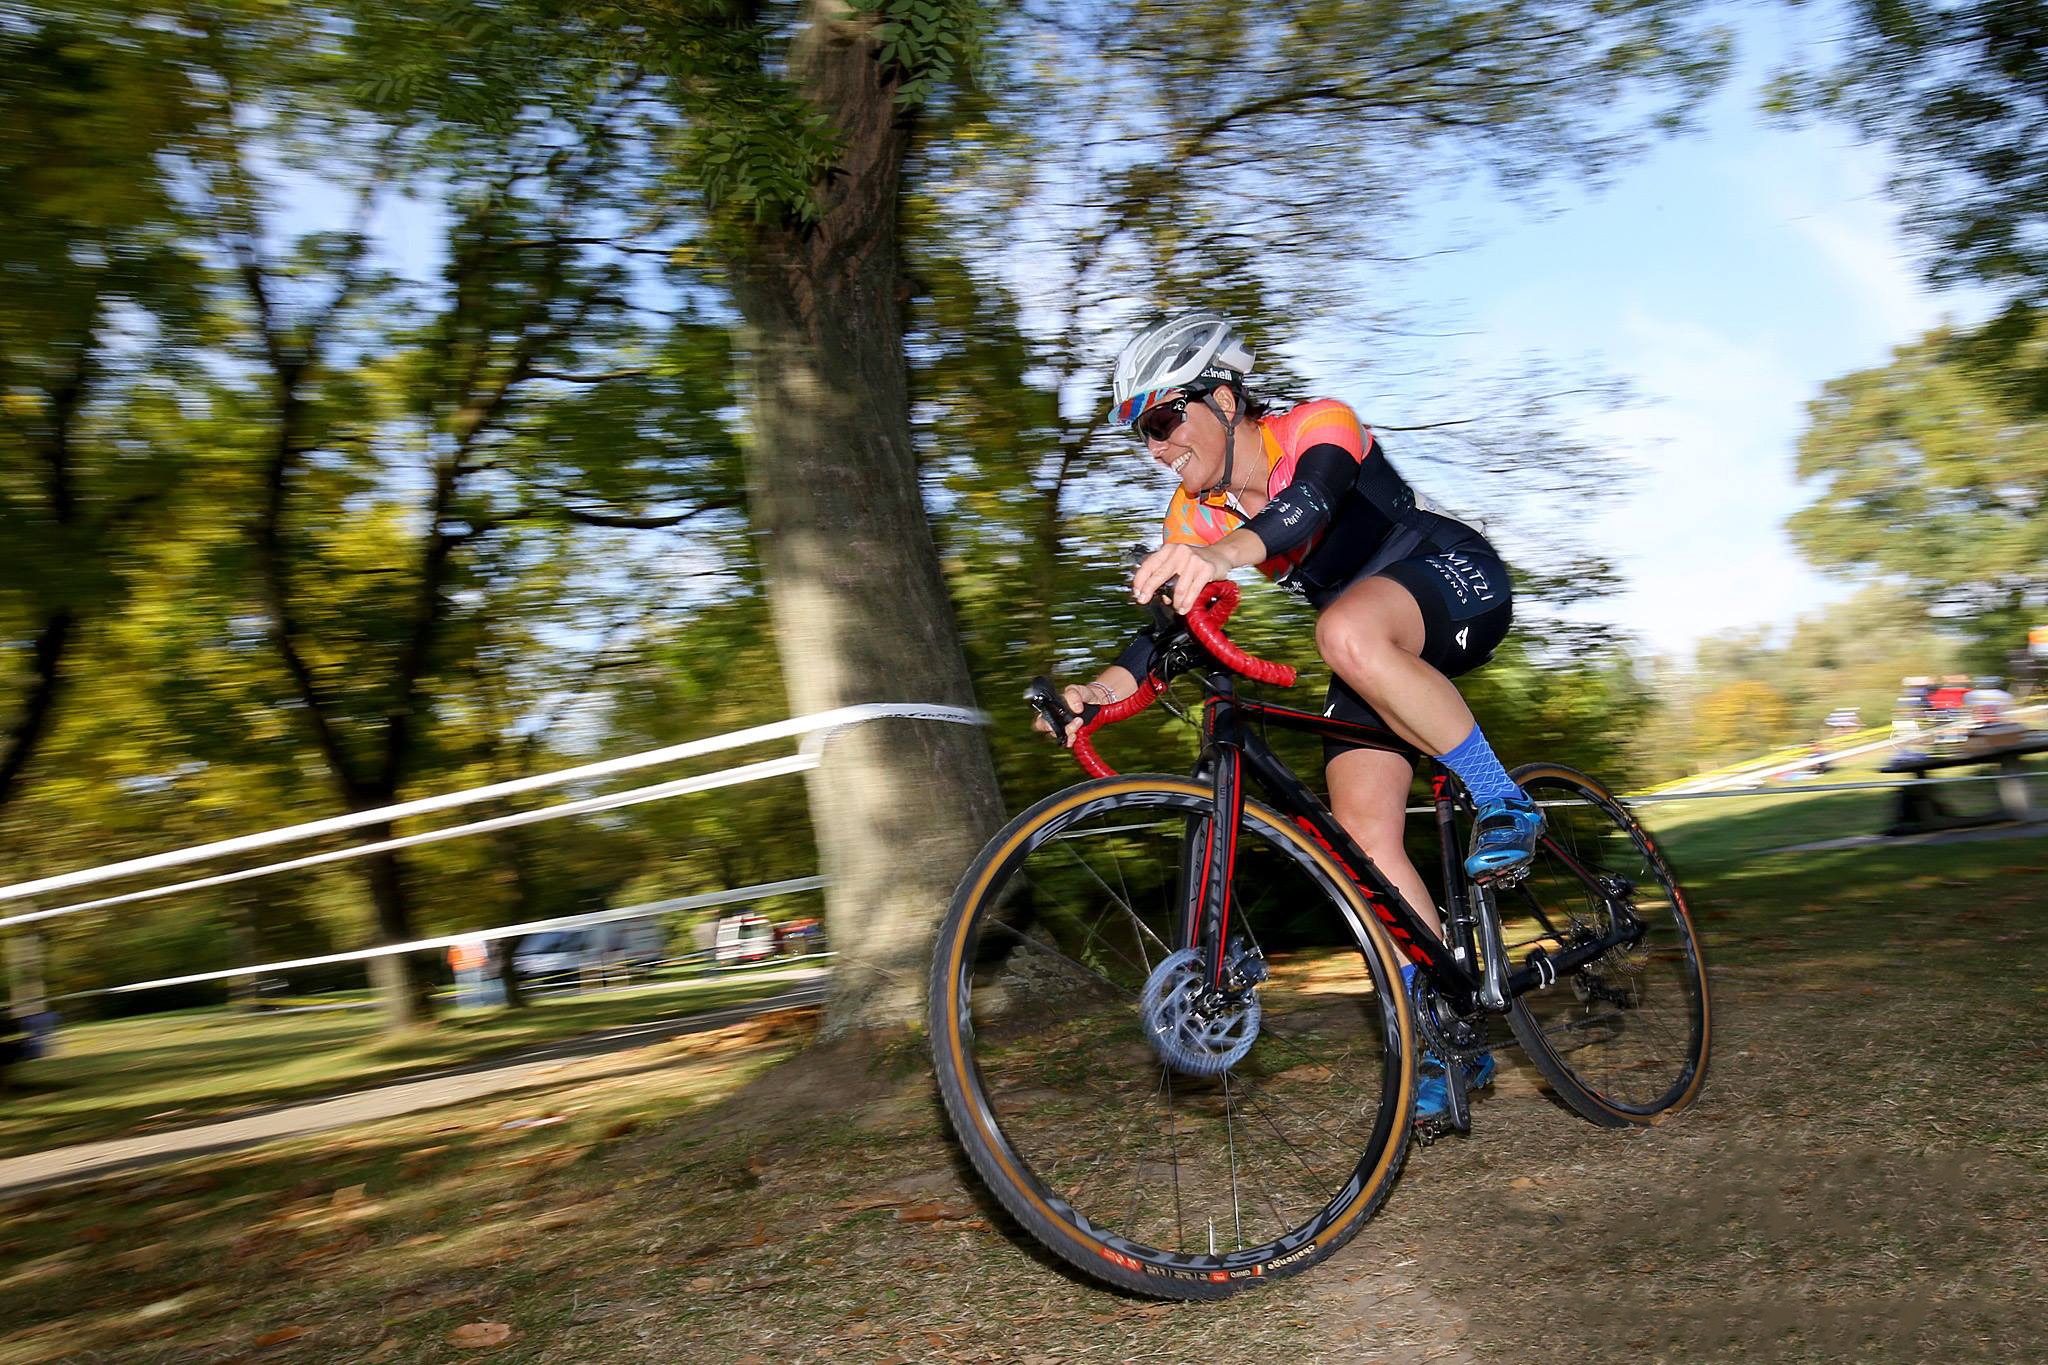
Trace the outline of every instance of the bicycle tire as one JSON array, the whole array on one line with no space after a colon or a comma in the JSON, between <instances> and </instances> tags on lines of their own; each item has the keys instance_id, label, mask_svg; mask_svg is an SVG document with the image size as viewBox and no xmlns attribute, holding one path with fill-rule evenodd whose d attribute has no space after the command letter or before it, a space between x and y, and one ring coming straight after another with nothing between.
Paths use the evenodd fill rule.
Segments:
<instances>
[{"instance_id":1,"label":"bicycle tire","mask_svg":"<svg viewBox=\"0 0 2048 1365\"><path fill-rule=\"evenodd\" d=\"M967 871L940 931L930 979L929 1018L934 1067L949 1118L966 1154L998 1200L1045 1247L1094 1278L1153 1298L1210 1299L1310 1267L1350 1241L1381 1204L1402 1166L1412 1117L1413 1027L1395 948L1358 891L1317 843L1277 811L1247 800L1239 845L1231 939L1266 948L1257 1039L1216 1077L1192 1077L1167 1064L1143 1032L1141 983L1168 971L1171 905L1181 878L1178 845L1214 799L1207 784L1143 773L1084 782L1041 801L998 833ZM1284 900L1297 911L1313 888L1328 908L1308 930L1272 913ZM1230 1214L1218 1242L1221 1195L1218 1134L1229 1137Z\"/></svg>"},{"instance_id":2,"label":"bicycle tire","mask_svg":"<svg viewBox=\"0 0 2048 1365\"><path fill-rule=\"evenodd\" d=\"M1693 1104L1706 1081L1712 1036L1711 991L1686 897L1660 847L1610 792L1588 776L1558 765L1538 764L1515 769L1514 778L1544 809L1548 824L1527 879L1496 894L1511 959L1520 962L1531 949L1555 952L1575 937L1604 934L1612 922L1601 897L1586 887L1584 872L1627 880L1632 907L1646 925L1644 938L1634 948L1615 950L1562 977L1556 984L1512 1000L1507 1019L1528 1058L1568 1108L1599 1127L1654 1126Z\"/></svg>"}]
</instances>

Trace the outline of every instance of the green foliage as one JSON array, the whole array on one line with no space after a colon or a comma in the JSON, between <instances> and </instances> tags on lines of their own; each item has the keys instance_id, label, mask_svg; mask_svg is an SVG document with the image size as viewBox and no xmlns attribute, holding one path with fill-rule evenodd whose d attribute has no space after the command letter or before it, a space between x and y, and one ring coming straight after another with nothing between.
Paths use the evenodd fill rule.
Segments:
<instances>
[{"instance_id":1,"label":"green foliage","mask_svg":"<svg viewBox=\"0 0 2048 1365\"><path fill-rule=\"evenodd\" d=\"M0 817L5 873L28 876L328 813L339 806L462 786L781 717L789 710L739 505L747 474L727 279L716 271L766 228L816 229L843 195L845 136L803 76L811 42L866 43L904 119L927 131L910 164L915 390L925 484L1009 795L1025 801L1073 772L1012 701L1024 678L1097 666L1135 625L1119 552L1153 533L1162 496L1121 438L1104 436L1088 375L1127 314L1214 289L1273 343L1333 300L1328 262L1380 251L1405 194L1481 167L1524 186L1553 169L1592 173L1698 97L1722 56L1685 4L1121 4L1009 7L945 0L754 6L726 0L447 0L279 5L245 0L161 22L147 6L39 6L0 32L0 213L19 290L0 313L2 636L19 641L53 602L98 613L33 799ZM406 852L403 877L422 933L803 874L818 862L796 784L779 782ZM346 866L53 925L57 977L71 985L129 978L173 957L200 967L364 942L374 917L358 875ZM1620 735L1641 690L1597 640L1510 650L1467 688L1507 753L1572 760L1621 780ZM60 529L35 472L67 375L92 380L74 432L85 516ZM1238 618L1249 646L1311 665L1305 609L1256 588ZM1193 736L1164 714L1117 733L1111 758L1121 767L1185 767ZM1532 466L1527 416L1507 408L1515 441L1450 446L1471 470ZM1611 115L1617 91L1656 98L1658 117L1631 127ZM1562 596L1566 580L1528 554L1535 596ZM402 250L379 216L416 206Z\"/></svg>"},{"instance_id":2,"label":"green foliage","mask_svg":"<svg viewBox=\"0 0 2048 1365\"><path fill-rule=\"evenodd\" d=\"M895 97L900 106L913 107L926 103L959 72L972 71L981 57L981 44L995 17L994 8L983 0L848 0L849 8L879 18L870 35L880 45L879 58L885 67L897 69L903 76Z\"/></svg>"},{"instance_id":3,"label":"green foliage","mask_svg":"<svg viewBox=\"0 0 2048 1365\"><path fill-rule=\"evenodd\" d=\"M1792 517L1789 527L1802 552L1823 568L1845 575L1884 575L1991 648L1993 659L2021 645L2031 617L2048 607L2048 424L1979 369L1953 359L1951 334L1938 332L1896 351L1890 364L1835 380L1810 407L1809 426L1800 443L1798 472L1819 485L1817 499ZM2048 331L2031 337L2021 352L2023 365L2048 364Z\"/></svg>"},{"instance_id":4,"label":"green foliage","mask_svg":"<svg viewBox=\"0 0 2048 1365\"><path fill-rule=\"evenodd\" d=\"M1899 156L1894 191L1907 206L1906 223L1924 245L1928 277L1938 284L1980 283L2007 299L2005 310L1970 338L1969 352L2018 405L2035 413L2048 413L2048 359L2031 343L2048 302L2048 157L2043 157L2039 131L2048 121L2048 4L2040 0L1859 0L1846 7L1854 23L1842 59L1828 70L1788 74L1776 85L1772 106L1784 114L1830 113L1846 117L1868 135L1888 142Z\"/></svg>"}]
</instances>

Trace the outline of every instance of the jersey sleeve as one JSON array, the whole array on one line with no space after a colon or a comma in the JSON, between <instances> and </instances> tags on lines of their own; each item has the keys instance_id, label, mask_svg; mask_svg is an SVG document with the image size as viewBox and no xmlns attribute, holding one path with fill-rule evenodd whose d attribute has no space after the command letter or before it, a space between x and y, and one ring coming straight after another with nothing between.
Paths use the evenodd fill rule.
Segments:
<instances>
[{"instance_id":1,"label":"jersey sleeve","mask_svg":"<svg viewBox=\"0 0 2048 1365\"><path fill-rule=\"evenodd\" d=\"M1318 445L1333 445L1350 455L1354 461L1362 462L1370 444L1370 439L1352 409L1341 401L1326 399L1306 404L1301 411L1301 420L1294 426L1292 446L1295 450L1305 452Z\"/></svg>"},{"instance_id":2,"label":"jersey sleeve","mask_svg":"<svg viewBox=\"0 0 2048 1365\"><path fill-rule=\"evenodd\" d=\"M1332 442L1318 442L1305 449L1296 463L1293 481L1269 500L1267 504L1246 526L1258 536L1270 559L1283 556L1309 543L1328 523L1333 510L1349 491L1357 476L1359 460Z\"/></svg>"}]
</instances>

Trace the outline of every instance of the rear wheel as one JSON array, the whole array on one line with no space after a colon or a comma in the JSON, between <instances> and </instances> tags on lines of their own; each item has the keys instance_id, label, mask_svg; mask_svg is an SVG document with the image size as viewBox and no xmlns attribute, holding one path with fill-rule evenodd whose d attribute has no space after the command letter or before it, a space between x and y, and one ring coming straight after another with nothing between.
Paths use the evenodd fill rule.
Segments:
<instances>
[{"instance_id":1,"label":"rear wheel","mask_svg":"<svg viewBox=\"0 0 2048 1365\"><path fill-rule=\"evenodd\" d=\"M1683 892L1656 842L1602 786L1580 773L1550 764L1518 768L1514 778L1543 809L1547 825L1526 880L1495 893L1511 962L1520 963L1535 949L1551 955L1610 934L1623 906L1642 923L1642 937L1632 946L1616 947L1545 988L1519 996L1511 1004L1508 1021L1533 1064L1570 1108L1597 1125L1617 1127L1654 1124L1692 1104L1705 1081L1711 1040L1711 1007L1703 961Z\"/></svg>"},{"instance_id":2,"label":"rear wheel","mask_svg":"<svg viewBox=\"0 0 2048 1365\"><path fill-rule=\"evenodd\" d=\"M1000 832L968 872L941 931L931 982L931 1036L940 1088L961 1143L996 1196L1046 1246L1096 1277L1156 1297L1209 1298L1317 1263L1353 1237L1385 1196L1402 1162L1412 1107L1411 1023L1393 948L1347 879L1305 833L1270 809L1247 801L1238 845L1226 988L1212 990L1207 954L1178 941L1188 837L1212 806L1209 787L1170 776L1123 776L1078 785L1045 800Z\"/></svg>"}]
</instances>

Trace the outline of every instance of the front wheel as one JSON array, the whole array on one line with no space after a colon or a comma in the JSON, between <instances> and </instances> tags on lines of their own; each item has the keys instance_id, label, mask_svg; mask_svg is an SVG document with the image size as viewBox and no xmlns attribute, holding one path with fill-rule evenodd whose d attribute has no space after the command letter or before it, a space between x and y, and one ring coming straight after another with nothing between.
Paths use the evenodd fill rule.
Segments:
<instances>
[{"instance_id":1,"label":"front wheel","mask_svg":"<svg viewBox=\"0 0 2048 1365\"><path fill-rule=\"evenodd\" d=\"M1696 1100L1706 1076L1711 1040L1711 1007L1703 960L1684 895L1658 845L1609 792L1585 775L1553 764L1518 768L1513 777L1543 810L1547 824L1527 879L1495 894L1509 956L1517 965L1538 949L1550 955L1609 936L1626 909L1643 927L1634 945L1616 946L1544 989L1527 993L1512 1001L1508 1020L1530 1060L1566 1105L1597 1126L1653 1126Z\"/></svg>"},{"instance_id":2,"label":"front wheel","mask_svg":"<svg viewBox=\"0 0 2048 1365\"><path fill-rule=\"evenodd\" d=\"M1047 1247L1097 1278L1154 1297L1210 1298L1317 1263L1353 1237L1387 1194L1402 1161L1412 1111L1412 1025L1393 947L1357 891L1310 837L1272 809L1247 801L1238 840L1223 986L1216 986L1209 947L1183 942L1190 832L1208 829L1210 787L1169 776L1130 775L1080 784L1038 803L995 837L967 873L940 932L930 984L930 1026L935 1068L948 1113L965 1150L997 1198Z\"/></svg>"}]
</instances>

